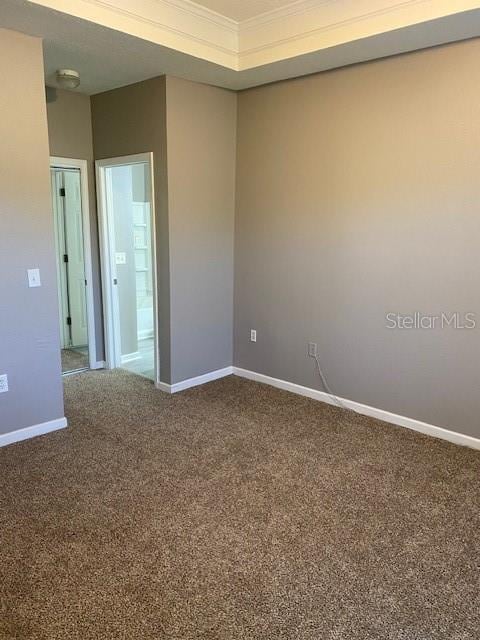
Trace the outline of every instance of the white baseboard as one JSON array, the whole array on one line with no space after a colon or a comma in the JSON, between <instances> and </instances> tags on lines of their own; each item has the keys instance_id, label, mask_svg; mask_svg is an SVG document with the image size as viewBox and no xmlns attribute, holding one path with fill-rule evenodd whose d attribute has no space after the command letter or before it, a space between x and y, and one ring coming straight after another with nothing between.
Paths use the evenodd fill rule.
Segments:
<instances>
[{"instance_id":1,"label":"white baseboard","mask_svg":"<svg viewBox=\"0 0 480 640\"><path fill-rule=\"evenodd\" d=\"M154 332L151 330L140 330L142 331L138 331L137 337L138 341L146 340L150 340L154 338Z\"/></svg>"},{"instance_id":2,"label":"white baseboard","mask_svg":"<svg viewBox=\"0 0 480 640\"><path fill-rule=\"evenodd\" d=\"M92 370L103 369L106 367L106 362L104 361L99 361L95 362L93 367L92 368L91 366Z\"/></svg>"},{"instance_id":3,"label":"white baseboard","mask_svg":"<svg viewBox=\"0 0 480 640\"><path fill-rule=\"evenodd\" d=\"M139 351L138 351L122 355L121 358L121 363L124 364L134 361L139 360L141 356L140 355Z\"/></svg>"},{"instance_id":4,"label":"white baseboard","mask_svg":"<svg viewBox=\"0 0 480 640\"><path fill-rule=\"evenodd\" d=\"M233 374L233 367L230 366L225 368L214 371L192 378L181 381L172 385L157 381L156 386L158 389L171 394L175 393L219 379Z\"/></svg>"},{"instance_id":5,"label":"white baseboard","mask_svg":"<svg viewBox=\"0 0 480 640\"><path fill-rule=\"evenodd\" d=\"M67 427L67 419L64 417L39 424L9 432L4 434L0 434L0 447L6 446L18 442L46 434L50 432L65 428Z\"/></svg>"},{"instance_id":6,"label":"white baseboard","mask_svg":"<svg viewBox=\"0 0 480 640\"><path fill-rule=\"evenodd\" d=\"M339 397L342 404L360 414L381 420L395 425L400 426L437 438L443 439L456 444L480 450L480 439L446 429L366 405ZM233 366L233 373L238 376L262 383L333 405L337 405L336 401L327 393L286 381Z\"/></svg>"}]
</instances>

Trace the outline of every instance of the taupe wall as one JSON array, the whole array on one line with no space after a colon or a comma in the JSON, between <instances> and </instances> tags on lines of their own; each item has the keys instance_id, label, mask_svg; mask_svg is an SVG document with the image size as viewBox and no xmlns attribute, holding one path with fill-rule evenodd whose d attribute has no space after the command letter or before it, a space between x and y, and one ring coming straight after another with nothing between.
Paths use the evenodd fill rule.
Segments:
<instances>
[{"instance_id":1,"label":"taupe wall","mask_svg":"<svg viewBox=\"0 0 480 640\"><path fill-rule=\"evenodd\" d=\"M171 293L172 383L231 366L233 354L233 251L236 135L236 93L171 77L167 77L167 115L168 173Z\"/></svg>"},{"instance_id":2,"label":"taupe wall","mask_svg":"<svg viewBox=\"0 0 480 640\"><path fill-rule=\"evenodd\" d=\"M2 149L0 156L0 262L2 276L0 280L0 373L8 374L10 391L0 395L0 434L61 418L64 414L61 374L53 225L50 196L48 135L45 102L42 45L41 40L10 31L0 29L0 76L2 80L0 103L0 137ZM40 268L42 287L28 288L27 268Z\"/></svg>"},{"instance_id":3,"label":"taupe wall","mask_svg":"<svg viewBox=\"0 0 480 640\"><path fill-rule=\"evenodd\" d=\"M170 278L168 228L168 204L166 161L166 89L164 76L93 96L91 100L95 158L100 159L153 151L155 190L155 198L158 298L159 320L160 375L163 382L170 382Z\"/></svg>"},{"instance_id":4,"label":"taupe wall","mask_svg":"<svg viewBox=\"0 0 480 640\"><path fill-rule=\"evenodd\" d=\"M89 198L93 283L95 314L95 330L97 361L104 361L103 315L102 310L101 285L99 254L98 225L97 221L93 147L90 97L79 93L55 89L48 89L47 111L50 155L54 156L87 160L88 166Z\"/></svg>"},{"instance_id":5,"label":"taupe wall","mask_svg":"<svg viewBox=\"0 0 480 640\"><path fill-rule=\"evenodd\" d=\"M479 437L476 370L480 355L479 330L394 331L386 329L386 313L480 312L477 293L480 184L480 159L477 76L480 41L475 40L251 90L238 94L173 78L159 78L92 97L94 157L101 158L153 151L155 165L161 367L162 381L175 382L227 366L232 362L233 213L235 196L235 365L308 386L321 388L312 360L306 357L307 341L318 342L321 361L331 387L341 396ZM52 221L48 176L48 151L40 41L6 31L0 41L0 59L5 61L0 123L4 150L1 175L2 263L8 270L0 285L2 299L0 370L10 375L11 392L0 396L1 432L62 416ZM50 126L52 154L85 157L89 150L63 146L65 140ZM41 267L43 288L26 288L26 268ZM258 342L249 343L249 328L258 330ZM51 122L61 119L50 103Z\"/></svg>"},{"instance_id":6,"label":"taupe wall","mask_svg":"<svg viewBox=\"0 0 480 640\"><path fill-rule=\"evenodd\" d=\"M386 330L385 314L392 311L404 313L479 312L480 164L479 72L480 40L475 40L246 91L239 95L236 233L235 258L235 365L311 387L321 388L312 360L306 357L307 341L318 342L321 360L331 388L340 396L479 437L478 366L480 359L480 328L473 331ZM249 343L249 328L258 329L258 343Z\"/></svg>"},{"instance_id":7,"label":"taupe wall","mask_svg":"<svg viewBox=\"0 0 480 640\"><path fill-rule=\"evenodd\" d=\"M91 97L95 158L104 158L150 151L154 151L159 293L160 370L162 382L173 383L232 365L233 268L236 96L231 92L174 78L161 77Z\"/></svg>"}]
</instances>

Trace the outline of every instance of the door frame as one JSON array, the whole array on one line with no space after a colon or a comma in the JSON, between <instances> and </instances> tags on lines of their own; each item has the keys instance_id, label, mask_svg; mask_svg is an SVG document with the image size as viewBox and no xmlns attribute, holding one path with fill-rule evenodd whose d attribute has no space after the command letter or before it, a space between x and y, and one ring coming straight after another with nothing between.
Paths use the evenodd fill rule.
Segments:
<instances>
[{"instance_id":1,"label":"door frame","mask_svg":"<svg viewBox=\"0 0 480 640\"><path fill-rule=\"evenodd\" d=\"M96 349L94 304L93 281L92 253L91 246L90 211L89 195L88 172L88 164L87 160L61 157L55 156L50 156L50 168L65 169L78 169L80 173L81 203L82 211L83 242L86 286L86 301L89 365L92 370L98 368Z\"/></svg>"},{"instance_id":2,"label":"door frame","mask_svg":"<svg viewBox=\"0 0 480 640\"><path fill-rule=\"evenodd\" d=\"M100 251L102 278L103 307L105 334L105 361L107 370L120 366L121 359L119 325L118 311L115 307L116 296L113 295L114 259L113 222L110 217L107 204L107 200L109 196L106 178L106 169L112 167L144 163L148 164L150 172L151 224L152 260L153 310L154 318L154 384L159 381L159 361L157 271L156 233L154 168L153 152L135 154L104 159L95 161L97 192L97 204L100 240Z\"/></svg>"},{"instance_id":3,"label":"door frame","mask_svg":"<svg viewBox=\"0 0 480 640\"><path fill-rule=\"evenodd\" d=\"M64 294L67 288L67 274L64 263L61 260L58 249L65 246L65 237L64 212L59 210L63 205L61 202L61 197L58 191L58 185L57 174L52 172L51 167L51 186L52 192L53 210L55 241L55 252L57 280L58 313L61 338L61 349L64 349L68 341L67 339L68 327L67 323L68 309L68 302L65 298Z\"/></svg>"}]
</instances>

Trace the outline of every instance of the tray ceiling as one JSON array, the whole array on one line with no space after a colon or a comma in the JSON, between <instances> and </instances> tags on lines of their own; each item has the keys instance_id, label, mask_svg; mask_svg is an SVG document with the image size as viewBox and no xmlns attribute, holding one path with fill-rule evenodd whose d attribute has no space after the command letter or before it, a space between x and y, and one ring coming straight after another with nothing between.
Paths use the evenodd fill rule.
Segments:
<instances>
[{"instance_id":1,"label":"tray ceiling","mask_svg":"<svg viewBox=\"0 0 480 640\"><path fill-rule=\"evenodd\" d=\"M236 90L465 39L480 36L480 0L329 0L200 0L202 4L183 0L0 0L0 26L43 38L47 84L52 84L55 70L59 68L75 68L82 74L80 92L92 94L122 86L151 77L168 74ZM221 14L218 10L237 16L244 15L233 11L247 12L250 17L239 21Z\"/></svg>"},{"instance_id":2,"label":"tray ceiling","mask_svg":"<svg viewBox=\"0 0 480 640\"><path fill-rule=\"evenodd\" d=\"M256 17L260 15L289 5L293 5L297 4L297 0L208 0L196 0L196 4L201 5L226 17L239 22Z\"/></svg>"}]
</instances>

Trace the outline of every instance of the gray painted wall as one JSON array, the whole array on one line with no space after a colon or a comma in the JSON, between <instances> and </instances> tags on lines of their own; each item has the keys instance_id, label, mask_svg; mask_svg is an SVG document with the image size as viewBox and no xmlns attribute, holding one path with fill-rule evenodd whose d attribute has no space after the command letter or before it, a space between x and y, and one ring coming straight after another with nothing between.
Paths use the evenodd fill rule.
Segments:
<instances>
[{"instance_id":1,"label":"gray painted wall","mask_svg":"<svg viewBox=\"0 0 480 640\"><path fill-rule=\"evenodd\" d=\"M102 158L154 150L155 172L162 381L175 382L230 365L232 353L233 212L235 195L235 365L308 386L321 388L312 360L306 357L306 342L317 341L322 363L334 392L351 399L479 437L476 371L480 355L479 330L391 331L386 328L385 314L392 311L404 313L480 312L477 293L480 184L476 79L480 42L475 40L246 91L238 95L238 125L236 129L237 97L230 92L173 78L159 78L92 97L95 157ZM0 373L9 373L11 392L0 395L0 433L63 416L52 221L48 172L48 148L40 41L16 33L1 32L0 65L4 64L0 125L2 140L0 257L7 275L1 280ZM26 287L26 268L41 268L43 286L37 290ZM258 343L249 343L249 328L258 330ZM57 146L55 154L70 155ZM238 139L235 187L236 132Z\"/></svg>"},{"instance_id":2,"label":"gray painted wall","mask_svg":"<svg viewBox=\"0 0 480 640\"><path fill-rule=\"evenodd\" d=\"M231 365L233 346L233 253L236 117L236 95L228 91L169 77L150 80L92 97L92 114L95 158L102 158L154 151L159 295L160 370L162 382L173 383Z\"/></svg>"},{"instance_id":3,"label":"gray painted wall","mask_svg":"<svg viewBox=\"0 0 480 640\"><path fill-rule=\"evenodd\" d=\"M318 342L321 360L331 388L340 396L480 438L478 390L480 351L480 327L474 331L446 330L386 330L385 314L390 312L435 314L454 311L479 313L480 171L478 61L480 57L479 39L246 91L239 95L235 271L235 365L310 387L321 388L313 360L306 357L307 341ZM258 330L258 343L249 342L250 327Z\"/></svg>"},{"instance_id":4,"label":"gray painted wall","mask_svg":"<svg viewBox=\"0 0 480 640\"><path fill-rule=\"evenodd\" d=\"M90 223L92 258L93 283L95 314L95 330L97 361L104 361L104 345L99 248L94 169L90 97L79 93L57 89L48 89L47 113L50 155L55 156L87 160L88 166Z\"/></svg>"},{"instance_id":5,"label":"gray painted wall","mask_svg":"<svg viewBox=\"0 0 480 640\"><path fill-rule=\"evenodd\" d=\"M155 190L155 199L158 301L159 314L158 325L160 360L160 376L162 381L170 383L170 282L169 237L167 166L166 97L166 84L165 77L160 77L96 95L91 98L94 151L95 159L101 159L153 151Z\"/></svg>"},{"instance_id":6,"label":"gray painted wall","mask_svg":"<svg viewBox=\"0 0 480 640\"><path fill-rule=\"evenodd\" d=\"M168 175L171 293L172 383L230 366L233 358L233 255L236 131L236 93L171 77L167 77L167 113Z\"/></svg>"},{"instance_id":7,"label":"gray painted wall","mask_svg":"<svg viewBox=\"0 0 480 640\"><path fill-rule=\"evenodd\" d=\"M0 137L2 148L0 157L0 262L2 273L0 281L0 373L8 374L10 391L0 395L0 434L60 418L64 416L60 356L53 222L50 194L48 133L45 103L42 45L40 40L14 32L0 29L0 76L2 80L0 103ZM42 287L29 289L27 282L27 268L40 268Z\"/></svg>"}]
</instances>

